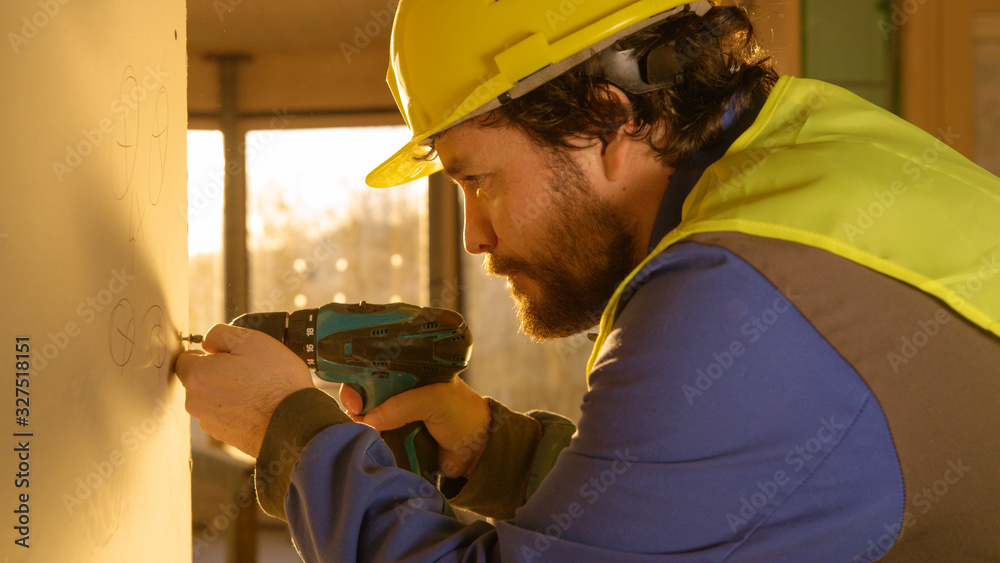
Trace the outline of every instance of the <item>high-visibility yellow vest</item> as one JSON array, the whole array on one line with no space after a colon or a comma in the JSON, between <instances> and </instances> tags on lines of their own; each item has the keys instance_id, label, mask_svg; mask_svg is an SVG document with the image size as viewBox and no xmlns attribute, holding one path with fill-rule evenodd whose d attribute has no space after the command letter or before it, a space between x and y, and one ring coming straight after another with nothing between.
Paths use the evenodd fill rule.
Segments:
<instances>
[{"instance_id":1,"label":"high-visibility yellow vest","mask_svg":"<svg viewBox=\"0 0 1000 563\"><path fill-rule=\"evenodd\" d=\"M796 242L823 249L908 284L944 301L959 315L1000 337L1000 180L948 146L958 135L944 129L934 136L843 89L820 81L781 77L752 126L739 137L722 158L707 169L684 203L682 221L619 287L604 312L598 338L588 364L589 374L614 321L614 316L625 287L653 257L695 233L729 231Z\"/></svg>"}]
</instances>

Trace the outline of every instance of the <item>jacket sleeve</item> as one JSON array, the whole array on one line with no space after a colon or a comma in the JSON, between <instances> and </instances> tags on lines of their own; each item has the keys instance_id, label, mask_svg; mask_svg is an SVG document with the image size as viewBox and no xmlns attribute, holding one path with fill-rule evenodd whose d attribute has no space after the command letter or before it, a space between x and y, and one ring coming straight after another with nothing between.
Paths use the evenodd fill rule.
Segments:
<instances>
[{"instance_id":1,"label":"jacket sleeve","mask_svg":"<svg viewBox=\"0 0 1000 563\"><path fill-rule=\"evenodd\" d=\"M543 411L534 411L524 414L513 411L491 398L487 397L491 412L488 443L470 479L441 479L441 490L453 505L492 519L510 519L514 513L539 486L554 464L560 452L568 445L575 428L571 421L561 416ZM266 512L285 520L283 501L289 485L291 470L305 444L328 426L352 422L329 396L317 389L306 389L286 398L276 410L270 422L256 466L255 479L259 502Z\"/></svg>"},{"instance_id":2,"label":"jacket sleeve","mask_svg":"<svg viewBox=\"0 0 1000 563\"><path fill-rule=\"evenodd\" d=\"M354 423L325 392L308 388L286 398L273 413L256 465L255 478L259 504L268 514L288 521L298 549L305 561L431 561L448 554L472 561L498 561L502 557L496 529L484 520L468 525L457 519L444 495L424 479L396 467L387 446L370 427ZM540 411L521 415L488 398L492 415L490 440L471 480L451 480L457 507L476 509L494 518L509 518L538 487L575 430L573 423L560 416ZM518 557L512 553L502 559L510 561Z\"/></svg>"}]
</instances>

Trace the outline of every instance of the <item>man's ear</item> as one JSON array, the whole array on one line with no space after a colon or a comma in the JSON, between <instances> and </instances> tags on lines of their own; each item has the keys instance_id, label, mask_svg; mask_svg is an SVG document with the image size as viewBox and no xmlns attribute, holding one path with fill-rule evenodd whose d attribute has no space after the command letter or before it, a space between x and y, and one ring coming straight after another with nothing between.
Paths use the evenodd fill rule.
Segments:
<instances>
[{"instance_id":1,"label":"man's ear","mask_svg":"<svg viewBox=\"0 0 1000 563\"><path fill-rule=\"evenodd\" d=\"M601 144L601 161L606 179L613 182L619 180L624 173L627 165L629 153L634 144L632 139L627 133L629 123L619 125L614 129L609 129L602 134L599 140ZM624 92L612 85L607 85L605 92L610 101L627 107L631 104Z\"/></svg>"}]
</instances>

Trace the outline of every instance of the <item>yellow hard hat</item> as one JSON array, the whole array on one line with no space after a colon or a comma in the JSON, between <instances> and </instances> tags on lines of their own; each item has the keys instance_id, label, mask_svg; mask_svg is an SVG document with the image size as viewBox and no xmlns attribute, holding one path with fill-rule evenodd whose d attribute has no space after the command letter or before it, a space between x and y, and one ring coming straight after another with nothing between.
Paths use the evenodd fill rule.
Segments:
<instances>
[{"instance_id":1,"label":"yellow hard hat","mask_svg":"<svg viewBox=\"0 0 1000 563\"><path fill-rule=\"evenodd\" d=\"M433 135L474 116L496 109L505 100L522 96L627 35L656 22L690 10L702 14L711 6L708 1L664 0L400 0L393 27L387 81L398 106L413 136L409 142L367 176L366 183L373 187L393 187L431 174L443 168L438 160L419 160L426 150L419 146Z\"/></svg>"}]
</instances>

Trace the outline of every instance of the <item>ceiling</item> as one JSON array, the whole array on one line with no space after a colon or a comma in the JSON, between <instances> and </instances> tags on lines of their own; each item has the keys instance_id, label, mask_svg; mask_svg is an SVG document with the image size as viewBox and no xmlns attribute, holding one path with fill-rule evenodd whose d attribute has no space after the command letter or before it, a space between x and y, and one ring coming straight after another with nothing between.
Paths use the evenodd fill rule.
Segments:
<instances>
[{"instance_id":1,"label":"ceiling","mask_svg":"<svg viewBox=\"0 0 1000 563\"><path fill-rule=\"evenodd\" d=\"M236 82L238 111L244 116L267 116L277 111L290 111L307 118L297 120L298 126L347 124L402 123L385 80L389 57L391 24L397 0L188 0L189 110L193 127L212 126L220 104L220 68L215 56L240 56Z\"/></svg>"},{"instance_id":2,"label":"ceiling","mask_svg":"<svg viewBox=\"0 0 1000 563\"><path fill-rule=\"evenodd\" d=\"M191 55L202 55L207 53L238 52L253 55L320 50L340 52L342 42L353 44L357 29L375 31L375 35L369 38L372 48L388 52L392 16L397 2L392 0L246 0L188 0L188 44Z\"/></svg>"}]
</instances>

